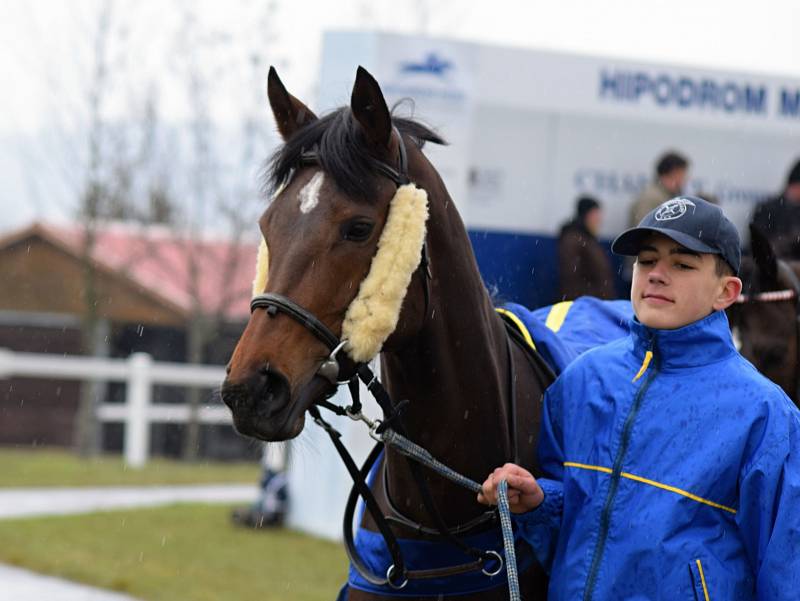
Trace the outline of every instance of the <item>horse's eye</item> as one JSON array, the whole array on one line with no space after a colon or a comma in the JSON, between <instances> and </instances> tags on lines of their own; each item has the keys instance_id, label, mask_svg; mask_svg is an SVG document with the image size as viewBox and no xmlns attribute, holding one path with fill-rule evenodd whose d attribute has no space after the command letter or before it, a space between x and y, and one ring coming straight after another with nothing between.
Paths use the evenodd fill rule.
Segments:
<instances>
[{"instance_id":1,"label":"horse's eye","mask_svg":"<svg viewBox=\"0 0 800 601\"><path fill-rule=\"evenodd\" d=\"M373 222L362 219L354 219L343 224L341 228L342 239L351 241L360 242L367 240L372 232L374 226Z\"/></svg>"}]
</instances>

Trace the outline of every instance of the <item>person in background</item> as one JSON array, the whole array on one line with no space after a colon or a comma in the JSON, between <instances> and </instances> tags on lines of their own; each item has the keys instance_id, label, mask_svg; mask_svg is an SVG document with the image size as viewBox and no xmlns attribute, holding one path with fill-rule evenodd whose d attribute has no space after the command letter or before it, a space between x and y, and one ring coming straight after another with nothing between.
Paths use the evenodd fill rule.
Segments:
<instances>
[{"instance_id":1,"label":"person in background","mask_svg":"<svg viewBox=\"0 0 800 601\"><path fill-rule=\"evenodd\" d=\"M770 241L778 256L790 259L800 259L800 160L798 160L791 169L788 175L786 185L782 193L775 197L757 205L752 218L752 224L765 234Z\"/></svg>"},{"instance_id":2,"label":"person in background","mask_svg":"<svg viewBox=\"0 0 800 601\"><path fill-rule=\"evenodd\" d=\"M239 526L258 529L283 526L288 509L289 500L288 491L288 482L286 470L287 458L287 445L279 443L264 444L262 464L262 476L259 485L259 493L257 499L249 506L235 508L230 515L234 524Z\"/></svg>"},{"instance_id":3,"label":"person in background","mask_svg":"<svg viewBox=\"0 0 800 601\"><path fill-rule=\"evenodd\" d=\"M629 218L629 227L634 227L651 211L666 201L681 194L686 183L688 174L689 162L687 158L675 152L669 152L660 157L656 165L656 179L645 188L635 200L631 207Z\"/></svg>"},{"instance_id":4,"label":"person in background","mask_svg":"<svg viewBox=\"0 0 800 601\"><path fill-rule=\"evenodd\" d=\"M560 285L561 300L571 300L581 296L587 295L605 299L612 299L616 297L612 264L609 256L597 238L603 217L602 207L596 199L589 196L584 196L578 199L576 206L576 213L572 219L562 226L558 242Z\"/></svg>"}]
</instances>

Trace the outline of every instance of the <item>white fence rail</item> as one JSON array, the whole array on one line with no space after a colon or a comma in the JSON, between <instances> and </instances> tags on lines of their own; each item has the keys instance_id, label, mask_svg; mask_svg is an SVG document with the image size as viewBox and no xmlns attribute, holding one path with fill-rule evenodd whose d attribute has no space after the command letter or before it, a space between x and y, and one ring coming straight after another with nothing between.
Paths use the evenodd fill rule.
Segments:
<instances>
[{"instance_id":1,"label":"white fence rail","mask_svg":"<svg viewBox=\"0 0 800 601\"><path fill-rule=\"evenodd\" d=\"M189 421L190 409L187 405L156 404L152 402L153 385L165 385L208 388L220 386L225 376L224 367L161 362L154 362L148 353L134 353L127 359L115 359L16 352L0 348L0 378L25 377L48 379L113 382L122 382L126 384L126 398L124 404L101 404L98 408L98 419L107 422L121 422L125 423L124 440L124 455L126 463L132 467L142 467L148 460L150 436L150 424L156 422L180 423ZM206 405L200 408L197 417L202 424L231 424L231 415L227 407Z\"/></svg>"}]
</instances>

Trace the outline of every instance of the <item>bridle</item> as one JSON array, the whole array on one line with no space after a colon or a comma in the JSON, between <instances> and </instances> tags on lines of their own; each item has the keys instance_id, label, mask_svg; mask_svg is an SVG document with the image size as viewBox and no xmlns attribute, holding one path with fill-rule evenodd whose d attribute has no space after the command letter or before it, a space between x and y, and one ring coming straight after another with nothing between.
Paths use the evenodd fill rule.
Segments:
<instances>
[{"instance_id":1,"label":"bridle","mask_svg":"<svg viewBox=\"0 0 800 601\"><path fill-rule=\"evenodd\" d=\"M795 341L797 362L800 363L800 278L795 273L785 260L777 259L777 270L782 279L789 284L789 288L775 291L768 291L750 294L741 294L736 301L737 305L787 302L791 301L794 305L795 321ZM797 364L794 370L794 380L795 402L800 401L800 364Z\"/></svg>"},{"instance_id":2,"label":"bridle","mask_svg":"<svg viewBox=\"0 0 800 601\"><path fill-rule=\"evenodd\" d=\"M260 308L265 308L271 317L281 311L302 325L326 346L330 354L318 369L317 374L323 377L333 385L344 383L339 376L342 370L338 358L347 341L343 341L309 311L287 297L276 293L264 293L253 297L250 304L251 313ZM402 136L395 126L393 131L398 140L398 167L395 168L385 162L373 157L369 158L371 165L375 171L391 180L398 187L411 183L407 175L408 169L407 151ZM427 252L427 244L425 241L422 247L420 269L425 304L424 316L429 313L430 295L429 284L431 275ZM301 153L298 166L319 166L319 158L316 149Z\"/></svg>"},{"instance_id":3,"label":"bridle","mask_svg":"<svg viewBox=\"0 0 800 601\"><path fill-rule=\"evenodd\" d=\"M367 482L370 472L390 438L399 438L414 446L408 439L400 416L407 400L396 404L367 363L355 363L346 369L353 374L345 377L342 364L350 359L341 356L347 344L312 313L286 296L274 293L264 293L254 297L251 302L251 312L264 308L270 317L283 313L301 325L325 345L330 353L315 372L333 385L329 396L307 409L314 421L328 433L353 481L344 516L344 542L349 559L364 579L375 585L403 589L411 579L438 578L479 570L489 577L499 574L503 567L503 558L497 551L478 549L467 544L457 537L497 521L496 511L487 511L464 526L453 528L448 527L434 501L417 459L405 455L425 508L435 525L435 529L427 528L403 516L392 506L395 516L384 516ZM397 538L389 525L390 520L423 532L435 534L453 544L474 560L463 565L427 570L410 570L406 568ZM373 574L356 551L352 530L352 522L359 495L364 502L392 557L392 563L384 576ZM361 468L357 466L341 440L341 434L321 417L320 408L364 422L369 426L371 436L378 442ZM399 187L410 183L405 143L399 130L392 128L398 140L398 164L396 168L372 157L371 164L375 171L391 180ZM382 420L370 420L362 414L359 396L359 379L376 400L383 414ZM423 244L419 271L425 299L425 317L429 314L430 293L429 284L431 277L425 244ZM341 384L348 384L353 403L345 408L327 401ZM300 166L319 165L318 153L313 150L301 154ZM506 558L510 564L514 546Z\"/></svg>"}]
</instances>

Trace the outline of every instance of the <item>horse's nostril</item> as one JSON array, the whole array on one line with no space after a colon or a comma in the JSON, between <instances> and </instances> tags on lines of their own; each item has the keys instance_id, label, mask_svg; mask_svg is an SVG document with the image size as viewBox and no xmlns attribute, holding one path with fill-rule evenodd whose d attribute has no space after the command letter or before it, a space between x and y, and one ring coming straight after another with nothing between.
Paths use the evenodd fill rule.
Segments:
<instances>
[{"instance_id":1,"label":"horse's nostril","mask_svg":"<svg viewBox=\"0 0 800 601\"><path fill-rule=\"evenodd\" d=\"M271 415L283 409L288 402L290 397L289 390L289 384L287 380L283 375L276 371L271 369L268 363L259 368L253 382L254 386L253 395L257 403L263 403L268 414Z\"/></svg>"}]
</instances>

